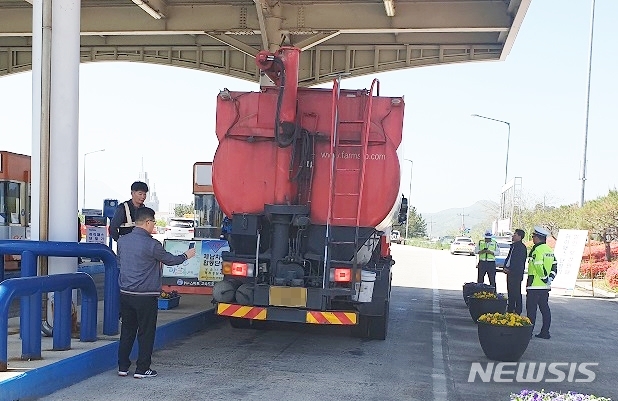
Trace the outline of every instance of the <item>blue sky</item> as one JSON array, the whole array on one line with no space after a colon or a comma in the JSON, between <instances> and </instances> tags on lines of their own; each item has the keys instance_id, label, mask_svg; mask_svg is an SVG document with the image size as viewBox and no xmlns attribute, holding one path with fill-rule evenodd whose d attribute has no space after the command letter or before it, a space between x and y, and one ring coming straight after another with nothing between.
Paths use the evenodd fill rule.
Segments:
<instances>
[{"instance_id":1,"label":"blue sky","mask_svg":"<svg viewBox=\"0 0 618 401\"><path fill-rule=\"evenodd\" d=\"M507 125L471 117L474 113L510 122L509 178L522 176L524 199L528 204L545 201L549 205L576 203L580 197L580 171L584 141L591 1L533 0L511 52L505 62L484 62L416 68L344 80L345 88L366 88L373 77L379 77L383 96L404 96L406 104L402 156L414 161L411 204L425 214L449 208L461 208L483 199L498 201L505 170ZM104 198L128 199L130 186L144 165L165 210L168 203L189 203L192 199L192 166L194 162L212 160L217 143L214 131L216 94L224 87L234 90L257 90L256 84L198 71L154 65L118 62L82 64L80 70L80 188L78 205L82 204L82 153L103 148L107 151L87 156L86 206L100 208ZM586 200L602 196L615 187L617 180L613 164L618 146L614 117L618 109L618 78L615 71L618 60L614 39L618 34L618 3L614 0L597 0L591 86ZM31 154L31 73L22 73L0 78L0 149L27 154ZM410 176L410 162L402 162L402 192L407 195ZM131 155L124 149L134 149Z\"/></svg>"}]
</instances>

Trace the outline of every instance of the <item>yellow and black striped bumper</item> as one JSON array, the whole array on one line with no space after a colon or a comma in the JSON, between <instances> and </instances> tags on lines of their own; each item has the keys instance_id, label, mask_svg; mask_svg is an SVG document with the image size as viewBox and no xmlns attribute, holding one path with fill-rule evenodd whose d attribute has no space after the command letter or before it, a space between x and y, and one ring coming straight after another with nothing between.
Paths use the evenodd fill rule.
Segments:
<instances>
[{"instance_id":1,"label":"yellow and black striped bumper","mask_svg":"<svg viewBox=\"0 0 618 401\"><path fill-rule=\"evenodd\" d=\"M221 316L225 316L257 320L278 321L302 323L330 325L356 325L358 321L358 316L357 312L343 311L320 311L281 307L269 307L247 306L234 304L218 303L216 313Z\"/></svg>"}]
</instances>

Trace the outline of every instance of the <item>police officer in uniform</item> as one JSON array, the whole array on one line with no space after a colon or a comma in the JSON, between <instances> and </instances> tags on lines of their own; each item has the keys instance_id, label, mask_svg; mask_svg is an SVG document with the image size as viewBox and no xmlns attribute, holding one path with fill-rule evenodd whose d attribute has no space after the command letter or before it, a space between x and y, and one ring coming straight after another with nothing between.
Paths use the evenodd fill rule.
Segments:
<instances>
[{"instance_id":1,"label":"police officer in uniform","mask_svg":"<svg viewBox=\"0 0 618 401\"><path fill-rule=\"evenodd\" d=\"M477 265L478 272L477 279L477 283L483 283L484 281L485 274L487 274L491 286L496 287L496 283L495 279L496 273L496 268L495 259L499 252L499 248L497 242L493 240L491 232L485 232L485 239L480 241L477 245L476 252L479 256L479 261Z\"/></svg>"},{"instance_id":2,"label":"police officer in uniform","mask_svg":"<svg viewBox=\"0 0 618 401\"><path fill-rule=\"evenodd\" d=\"M542 324L541 331L535 337L546 339L550 339L550 335L549 331L551 322L551 313L548 301L551 284L557 273L557 262L552 249L546 243L547 236L551 233L544 228L539 226L535 226L532 236L534 245L531 250L528 256L528 271L526 305L526 312L534 327L538 307L542 315Z\"/></svg>"},{"instance_id":3,"label":"police officer in uniform","mask_svg":"<svg viewBox=\"0 0 618 401\"><path fill-rule=\"evenodd\" d=\"M145 207L144 203L149 189L146 183L140 181L136 181L131 186L131 199L125 202L119 204L111 221L109 229L111 238L112 237L116 242L120 236L127 234L132 231L135 224L135 212L138 208Z\"/></svg>"}]
</instances>

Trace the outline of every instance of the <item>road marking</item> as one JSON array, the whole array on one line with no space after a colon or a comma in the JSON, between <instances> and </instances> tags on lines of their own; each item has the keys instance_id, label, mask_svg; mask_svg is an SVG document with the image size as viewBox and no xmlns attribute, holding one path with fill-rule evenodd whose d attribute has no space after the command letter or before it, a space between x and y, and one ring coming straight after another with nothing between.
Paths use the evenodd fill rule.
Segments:
<instances>
[{"instance_id":1,"label":"road marking","mask_svg":"<svg viewBox=\"0 0 618 401\"><path fill-rule=\"evenodd\" d=\"M445 369L441 329L440 298L438 280L437 269L435 263L435 258L432 254L432 261L431 265L432 271L432 286L433 290L432 297L432 310L433 314L432 335L433 366L432 373L432 378L433 400L438 401L447 400L447 391Z\"/></svg>"}]
</instances>

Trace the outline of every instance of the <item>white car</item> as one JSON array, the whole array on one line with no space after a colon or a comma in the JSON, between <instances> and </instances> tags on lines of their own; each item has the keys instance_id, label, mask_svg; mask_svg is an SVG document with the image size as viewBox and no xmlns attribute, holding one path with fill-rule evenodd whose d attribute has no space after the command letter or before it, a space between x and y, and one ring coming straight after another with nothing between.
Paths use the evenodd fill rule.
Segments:
<instances>
[{"instance_id":1,"label":"white car","mask_svg":"<svg viewBox=\"0 0 618 401\"><path fill-rule=\"evenodd\" d=\"M194 237L195 221L190 218L171 218L165 228L165 239L193 239Z\"/></svg>"},{"instance_id":2,"label":"white car","mask_svg":"<svg viewBox=\"0 0 618 401\"><path fill-rule=\"evenodd\" d=\"M390 238L390 241L393 243L401 244L402 243L401 236L400 232L397 230L392 230Z\"/></svg>"},{"instance_id":3,"label":"white car","mask_svg":"<svg viewBox=\"0 0 618 401\"><path fill-rule=\"evenodd\" d=\"M472 239L468 237L455 237L454 241L450 245L450 253L452 254L461 253L465 253L474 256L475 254L475 250L476 246Z\"/></svg>"}]
</instances>

